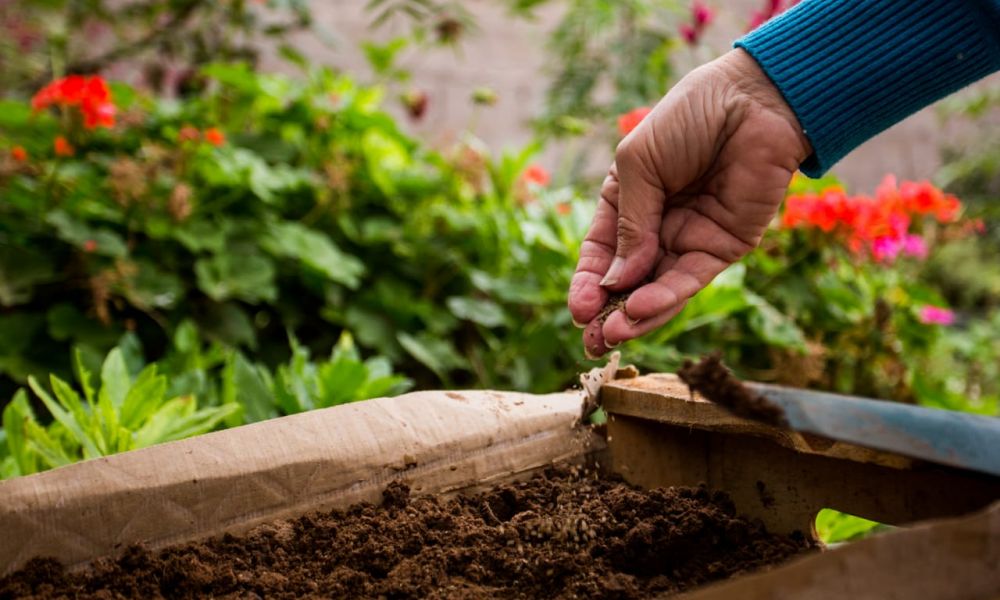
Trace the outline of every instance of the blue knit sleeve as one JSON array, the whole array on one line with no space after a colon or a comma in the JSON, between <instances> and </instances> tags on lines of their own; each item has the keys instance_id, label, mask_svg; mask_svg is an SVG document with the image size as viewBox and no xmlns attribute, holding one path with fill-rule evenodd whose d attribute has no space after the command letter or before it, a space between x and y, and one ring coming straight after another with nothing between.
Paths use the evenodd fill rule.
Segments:
<instances>
[{"instance_id":1,"label":"blue knit sleeve","mask_svg":"<svg viewBox=\"0 0 1000 600\"><path fill-rule=\"evenodd\" d=\"M934 101L1000 69L1000 0L806 0L735 42L754 57L781 92L799 120L815 151L800 167L809 176L818 177L858 145Z\"/></svg>"}]
</instances>

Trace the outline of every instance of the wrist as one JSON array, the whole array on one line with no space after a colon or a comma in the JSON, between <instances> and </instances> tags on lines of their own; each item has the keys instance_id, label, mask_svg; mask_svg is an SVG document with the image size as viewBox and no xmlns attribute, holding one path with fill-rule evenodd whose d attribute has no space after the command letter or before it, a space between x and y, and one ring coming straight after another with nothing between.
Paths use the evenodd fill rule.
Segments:
<instances>
[{"instance_id":1,"label":"wrist","mask_svg":"<svg viewBox=\"0 0 1000 600\"><path fill-rule=\"evenodd\" d=\"M735 91L732 97L735 103L747 106L752 110L764 110L778 117L787 124L794 141L789 149L797 164L804 162L813 152L812 145L796 115L778 89L754 58L744 50L738 48L728 52L714 62Z\"/></svg>"}]
</instances>

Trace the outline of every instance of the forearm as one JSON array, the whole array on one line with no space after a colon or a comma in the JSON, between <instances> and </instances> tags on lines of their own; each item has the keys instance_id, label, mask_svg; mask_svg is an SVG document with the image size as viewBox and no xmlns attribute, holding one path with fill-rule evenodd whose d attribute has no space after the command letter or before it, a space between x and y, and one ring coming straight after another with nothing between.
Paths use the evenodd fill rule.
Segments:
<instances>
[{"instance_id":1,"label":"forearm","mask_svg":"<svg viewBox=\"0 0 1000 600\"><path fill-rule=\"evenodd\" d=\"M1000 69L1000 0L804 0L800 4L735 43L754 57L794 111L814 151L800 168L810 176L819 176L856 146L925 106Z\"/></svg>"}]
</instances>

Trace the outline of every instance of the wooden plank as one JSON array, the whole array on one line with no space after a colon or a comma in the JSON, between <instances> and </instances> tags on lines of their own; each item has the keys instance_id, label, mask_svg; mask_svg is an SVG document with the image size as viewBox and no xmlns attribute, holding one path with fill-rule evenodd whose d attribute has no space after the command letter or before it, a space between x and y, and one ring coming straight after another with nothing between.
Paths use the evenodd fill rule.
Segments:
<instances>
[{"instance_id":1,"label":"wooden plank","mask_svg":"<svg viewBox=\"0 0 1000 600\"><path fill-rule=\"evenodd\" d=\"M608 413L638 417L678 426L708 431L762 437L800 453L813 454L904 469L920 461L894 454L870 449L818 436L791 431L734 416L724 409L708 401L698 394L691 394L686 385L674 374L651 374L630 379L618 380L605 384L601 389L600 401Z\"/></svg>"}]
</instances>

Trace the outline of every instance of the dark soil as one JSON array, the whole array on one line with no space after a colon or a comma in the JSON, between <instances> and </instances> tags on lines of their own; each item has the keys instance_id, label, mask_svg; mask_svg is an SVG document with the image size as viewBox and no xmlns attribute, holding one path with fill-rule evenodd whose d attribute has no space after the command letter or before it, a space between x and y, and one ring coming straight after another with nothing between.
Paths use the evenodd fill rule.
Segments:
<instances>
[{"instance_id":1,"label":"dark soil","mask_svg":"<svg viewBox=\"0 0 1000 600\"><path fill-rule=\"evenodd\" d=\"M26 597L239 598L351 597L356 598L645 598L661 592L672 593L779 562L811 548L802 536L778 536L767 533L761 524L738 517L728 496L701 488L674 488L640 491L614 479L588 474L573 468L554 468L530 481L503 485L483 494L444 500L432 497L410 498L407 486L393 482L385 492L382 506L362 504L344 511L321 513L262 527L241 538L230 535L155 552L132 547L115 559L104 559L83 572L66 573L54 559L34 559L24 569L0 581L0 598Z\"/></svg>"},{"instance_id":2,"label":"dark soil","mask_svg":"<svg viewBox=\"0 0 1000 600\"><path fill-rule=\"evenodd\" d=\"M619 309L624 311L626 303L631 294L632 293L615 293L610 294L604 306L597 316L596 319L603 324L611 313Z\"/></svg>"},{"instance_id":3,"label":"dark soil","mask_svg":"<svg viewBox=\"0 0 1000 600\"><path fill-rule=\"evenodd\" d=\"M686 361L678 372L678 376L692 389L714 403L721 405L735 415L782 427L788 426L783 409L746 387L722 363L718 353L705 356L697 363Z\"/></svg>"}]
</instances>

